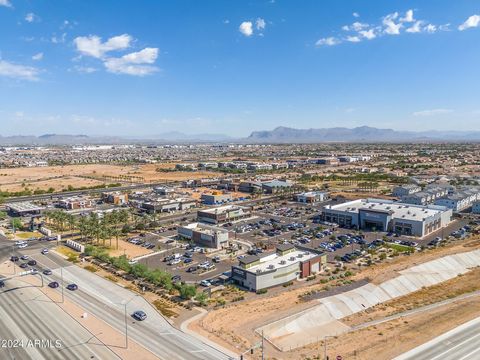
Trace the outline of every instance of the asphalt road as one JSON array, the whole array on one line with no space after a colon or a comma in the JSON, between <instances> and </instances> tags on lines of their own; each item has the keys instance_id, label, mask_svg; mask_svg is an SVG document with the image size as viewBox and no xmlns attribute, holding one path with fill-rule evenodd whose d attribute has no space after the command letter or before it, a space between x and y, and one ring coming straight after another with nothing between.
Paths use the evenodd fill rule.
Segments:
<instances>
[{"instance_id":1,"label":"asphalt road","mask_svg":"<svg viewBox=\"0 0 480 360\"><path fill-rule=\"evenodd\" d=\"M458 327L410 351L395 358L394 360L476 360L480 359L480 317Z\"/></svg>"},{"instance_id":2,"label":"asphalt road","mask_svg":"<svg viewBox=\"0 0 480 360\"><path fill-rule=\"evenodd\" d=\"M64 359L120 359L110 349L103 344L92 334L84 328L41 292L37 287L31 286L17 280L8 280L0 293L0 359L33 359L37 360ZM42 341L41 346L38 342L35 346L35 341Z\"/></svg>"},{"instance_id":3,"label":"asphalt road","mask_svg":"<svg viewBox=\"0 0 480 360\"><path fill-rule=\"evenodd\" d=\"M66 297L81 307L87 312L109 324L121 333L125 333L125 303L127 303L127 322L129 338L134 340L160 358L167 360L220 360L229 359L229 356L189 335L174 328L145 300L134 293L96 275L71 264L54 254L42 255L34 246L20 250L19 254L26 254L37 261L36 268L40 271L49 267L54 273L50 276L45 276L45 282L58 281L61 285L61 273L63 272L64 285L75 282L80 288L76 291L63 291ZM144 310L149 317L143 322L135 321L130 315L137 310ZM36 320L30 325L34 328L39 325Z\"/></svg>"}]
</instances>

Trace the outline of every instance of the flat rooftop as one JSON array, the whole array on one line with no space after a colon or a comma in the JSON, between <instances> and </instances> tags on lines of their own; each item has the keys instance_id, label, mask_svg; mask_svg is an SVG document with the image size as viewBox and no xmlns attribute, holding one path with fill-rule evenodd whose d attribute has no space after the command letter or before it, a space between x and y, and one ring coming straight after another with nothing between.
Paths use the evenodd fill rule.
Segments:
<instances>
[{"instance_id":1,"label":"flat rooftop","mask_svg":"<svg viewBox=\"0 0 480 360\"><path fill-rule=\"evenodd\" d=\"M227 232L229 231L224 228L214 226L206 225L202 223L190 223L190 224L180 227L183 228L190 229L190 230L202 233L204 234L213 235L216 233L220 232L225 233L229 233Z\"/></svg>"},{"instance_id":2,"label":"flat rooftop","mask_svg":"<svg viewBox=\"0 0 480 360\"><path fill-rule=\"evenodd\" d=\"M361 199L331 206L329 205L324 208L334 210L345 212L358 213L360 209L364 210L388 212L393 212L393 216L396 218L403 218L409 220L422 220L434 216L447 210L445 207L432 205L425 206L415 205L378 199Z\"/></svg>"},{"instance_id":3,"label":"flat rooftop","mask_svg":"<svg viewBox=\"0 0 480 360\"><path fill-rule=\"evenodd\" d=\"M251 263L260 260L260 263L251 267L245 270L256 273L255 272L259 271L263 272L272 270L288 266L298 262L303 261L309 260L319 255L318 254L303 250L299 250L297 249L284 255L279 255L277 252L263 255L260 257L254 255L247 257L252 259L246 259L246 263Z\"/></svg>"},{"instance_id":4,"label":"flat rooftop","mask_svg":"<svg viewBox=\"0 0 480 360\"><path fill-rule=\"evenodd\" d=\"M231 204L233 205L228 205L212 208L211 209L199 210L199 212L214 213L222 213L230 211L239 210L245 210L248 208Z\"/></svg>"},{"instance_id":5,"label":"flat rooftop","mask_svg":"<svg viewBox=\"0 0 480 360\"><path fill-rule=\"evenodd\" d=\"M30 202L20 202L16 203L8 203L4 205L16 213L30 212L39 211L44 209L43 207L39 206L36 205Z\"/></svg>"}]
</instances>

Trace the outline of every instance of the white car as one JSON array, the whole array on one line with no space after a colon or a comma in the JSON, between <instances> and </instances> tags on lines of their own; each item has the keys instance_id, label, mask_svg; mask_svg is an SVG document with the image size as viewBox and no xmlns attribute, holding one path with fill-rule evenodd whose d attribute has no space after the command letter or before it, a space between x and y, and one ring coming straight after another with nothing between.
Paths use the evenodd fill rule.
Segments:
<instances>
[{"instance_id":1,"label":"white car","mask_svg":"<svg viewBox=\"0 0 480 360\"><path fill-rule=\"evenodd\" d=\"M18 248L23 249L21 248L26 248L28 245L25 243L21 243L23 244L19 244L18 247Z\"/></svg>"},{"instance_id":2,"label":"white car","mask_svg":"<svg viewBox=\"0 0 480 360\"><path fill-rule=\"evenodd\" d=\"M174 259L170 261L169 265L173 265L177 264L181 262L181 259Z\"/></svg>"},{"instance_id":3,"label":"white car","mask_svg":"<svg viewBox=\"0 0 480 360\"><path fill-rule=\"evenodd\" d=\"M211 283L207 280L202 280L200 283L201 286L207 287L211 286Z\"/></svg>"}]
</instances>

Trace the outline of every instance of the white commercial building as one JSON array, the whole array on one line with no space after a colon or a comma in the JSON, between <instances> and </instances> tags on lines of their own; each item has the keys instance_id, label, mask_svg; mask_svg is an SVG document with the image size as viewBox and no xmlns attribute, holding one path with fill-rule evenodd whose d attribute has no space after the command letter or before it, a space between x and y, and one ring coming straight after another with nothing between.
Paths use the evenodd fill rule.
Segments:
<instances>
[{"instance_id":1,"label":"white commercial building","mask_svg":"<svg viewBox=\"0 0 480 360\"><path fill-rule=\"evenodd\" d=\"M452 210L443 206L431 205L425 206L408 204L379 199L360 199L336 205L329 205L323 208L321 217L324 221L336 223L342 226L361 229L369 229L383 231L391 231L400 234L423 237L447 225L451 222Z\"/></svg>"},{"instance_id":2,"label":"white commercial building","mask_svg":"<svg viewBox=\"0 0 480 360\"><path fill-rule=\"evenodd\" d=\"M239 266L232 266L232 278L237 284L250 290L255 291L287 283L300 278L305 278L321 271L326 263L326 255L314 250L309 251L305 249L301 249L289 244L278 245L275 253L266 253L258 255L252 255L239 259Z\"/></svg>"},{"instance_id":3,"label":"white commercial building","mask_svg":"<svg viewBox=\"0 0 480 360\"><path fill-rule=\"evenodd\" d=\"M221 248L224 244L228 242L229 234L227 230L222 228L199 223L192 223L185 226L178 227L177 232L180 237L185 238L194 242L199 245L211 248Z\"/></svg>"},{"instance_id":4,"label":"white commercial building","mask_svg":"<svg viewBox=\"0 0 480 360\"><path fill-rule=\"evenodd\" d=\"M298 194L295 195L296 202L297 201L303 203L310 203L323 202L329 199L329 193L325 191L313 191L309 192L306 192Z\"/></svg>"}]
</instances>

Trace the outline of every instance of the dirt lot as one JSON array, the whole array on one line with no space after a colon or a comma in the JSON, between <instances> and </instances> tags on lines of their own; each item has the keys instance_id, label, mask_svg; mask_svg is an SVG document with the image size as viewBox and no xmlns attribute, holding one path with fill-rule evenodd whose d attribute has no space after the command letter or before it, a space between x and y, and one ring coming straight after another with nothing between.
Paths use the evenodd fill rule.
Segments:
<instances>
[{"instance_id":1,"label":"dirt lot","mask_svg":"<svg viewBox=\"0 0 480 360\"><path fill-rule=\"evenodd\" d=\"M77 188L83 186L92 186L101 184L105 182L120 182L137 181L146 182L179 181L190 179L212 177L216 177L218 174L210 172L198 171L200 172L159 172L156 168L173 168L176 164L154 164L121 166L100 164L93 164L89 165L75 165L46 167L24 168L0 169L0 189L4 191L19 191L24 189L23 184L34 190L38 188L45 190L51 187L60 190L71 185Z\"/></svg>"},{"instance_id":2,"label":"dirt lot","mask_svg":"<svg viewBox=\"0 0 480 360\"><path fill-rule=\"evenodd\" d=\"M254 300L230 305L222 309L212 311L204 318L190 325L191 329L199 332L215 341L232 348L240 347L246 349L259 340L252 331L260 326L315 305L315 302L301 303L298 296L310 290L321 289L325 286L317 282L311 285L278 293L272 296L267 295L257 296ZM445 255L473 250L480 245L480 240L469 240L464 242L457 242L445 247L427 251L411 256L401 256L384 263L365 268L354 276L354 280L368 279L377 284L398 275L398 271ZM302 353L303 348L291 354L285 353L277 353L278 358L284 358L299 359L298 355Z\"/></svg>"},{"instance_id":3,"label":"dirt lot","mask_svg":"<svg viewBox=\"0 0 480 360\"><path fill-rule=\"evenodd\" d=\"M426 342L443 333L479 316L480 312L480 302L478 298L470 298L441 307L431 311L404 318L399 318L391 321L350 333L328 341L328 353L331 359L340 354L345 359L368 360L372 359L383 360L390 359ZM312 357L317 353L315 347L310 346L284 359L304 359L308 356Z\"/></svg>"}]
</instances>

